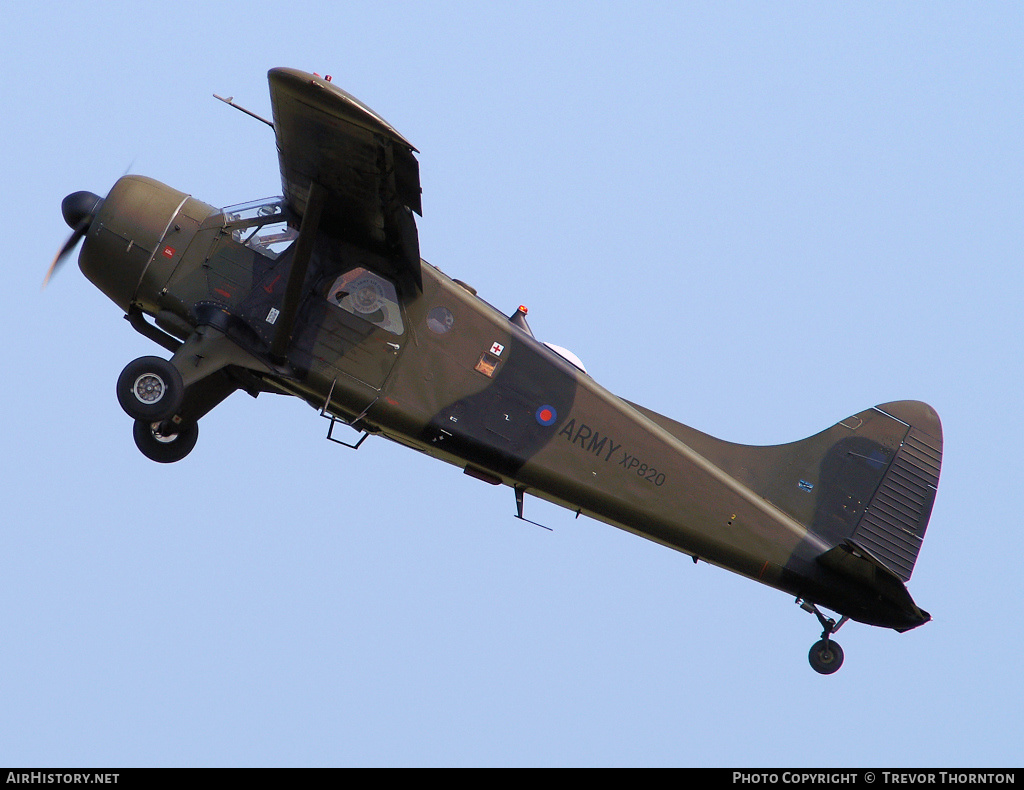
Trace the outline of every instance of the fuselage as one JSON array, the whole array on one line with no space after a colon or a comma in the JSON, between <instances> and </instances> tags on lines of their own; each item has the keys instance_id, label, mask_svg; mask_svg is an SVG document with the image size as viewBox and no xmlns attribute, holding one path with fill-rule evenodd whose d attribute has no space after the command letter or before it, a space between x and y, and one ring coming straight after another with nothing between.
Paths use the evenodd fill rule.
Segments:
<instances>
[{"instance_id":1,"label":"fuselage","mask_svg":"<svg viewBox=\"0 0 1024 790\"><path fill-rule=\"evenodd\" d=\"M710 453L714 440L614 396L569 359L536 339L523 322L516 322L425 261L416 280L390 265L388 258L323 234L316 236L285 361L268 358L292 263L297 224L280 201L268 201L221 211L152 180L132 176L119 181L103 203L83 248L80 267L121 309L153 315L160 330L184 342L198 326L214 325L254 361L246 367L272 390L296 395L326 413L456 465L482 480L510 486L864 621L904 629L924 621L882 599L875 590L815 562L836 543L808 528L823 490L808 483L821 459L807 460L807 469L779 470L778 497L753 482L762 456L749 448Z\"/></svg>"}]
</instances>

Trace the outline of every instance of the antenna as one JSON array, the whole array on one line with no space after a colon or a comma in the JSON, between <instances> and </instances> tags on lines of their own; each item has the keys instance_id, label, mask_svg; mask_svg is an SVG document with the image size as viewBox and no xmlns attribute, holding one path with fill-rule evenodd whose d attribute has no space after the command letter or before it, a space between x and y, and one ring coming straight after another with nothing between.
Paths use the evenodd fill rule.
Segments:
<instances>
[{"instance_id":1,"label":"antenna","mask_svg":"<svg viewBox=\"0 0 1024 790\"><path fill-rule=\"evenodd\" d=\"M233 101L233 97L223 97L213 93L213 97L244 113L268 125L274 130L274 123L253 112L237 104Z\"/></svg>"},{"instance_id":2,"label":"antenna","mask_svg":"<svg viewBox=\"0 0 1024 790\"><path fill-rule=\"evenodd\" d=\"M524 510L524 497L525 487L521 486L514 486L517 510L517 514L515 517L518 519L542 528L549 531L553 531L551 528L532 520L524 518L523 514Z\"/></svg>"}]
</instances>

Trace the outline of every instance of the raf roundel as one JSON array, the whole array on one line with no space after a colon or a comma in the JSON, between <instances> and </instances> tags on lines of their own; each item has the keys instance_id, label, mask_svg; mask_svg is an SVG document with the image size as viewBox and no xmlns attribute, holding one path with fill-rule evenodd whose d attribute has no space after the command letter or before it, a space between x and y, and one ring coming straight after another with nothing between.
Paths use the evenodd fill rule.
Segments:
<instances>
[{"instance_id":1,"label":"raf roundel","mask_svg":"<svg viewBox=\"0 0 1024 790\"><path fill-rule=\"evenodd\" d=\"M549 426L555 423L557 419L557 412L554 407L547 405L542 405L536 411L535 416L538 423L544 426Z\"/></svg>"}]
</instances>

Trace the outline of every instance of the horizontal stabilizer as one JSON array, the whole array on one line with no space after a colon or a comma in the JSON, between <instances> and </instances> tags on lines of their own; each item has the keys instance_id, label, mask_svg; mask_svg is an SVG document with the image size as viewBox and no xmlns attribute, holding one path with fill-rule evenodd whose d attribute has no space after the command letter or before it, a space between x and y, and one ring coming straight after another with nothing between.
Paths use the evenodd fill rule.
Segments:
<instances>
[{"instance_id":1,"label":"horizontal stabilizer","mask_svg":"<svg viewBox=\"0 0 1024 790\"><path fill-rule=\"evenodd\" d=\"M868 551L851 540L847 540L842 544L831 549L816 558L821 565L879 593L883 597L908 615L911 622L916 621L921 624L930 620L930 615L916 605L900 578L884 563Z\"/></svg>"}]
</instances>

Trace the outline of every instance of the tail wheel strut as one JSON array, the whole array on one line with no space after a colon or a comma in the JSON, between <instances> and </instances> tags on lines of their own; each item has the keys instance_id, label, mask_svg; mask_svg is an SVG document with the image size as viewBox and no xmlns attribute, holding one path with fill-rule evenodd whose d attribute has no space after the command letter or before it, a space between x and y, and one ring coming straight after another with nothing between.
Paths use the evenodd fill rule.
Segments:
<instances>
[{"instance_id":1,"label":"tail wheel strut","mask_svg":"<svg viewBox=\"0 0 1024 790\"><path fill-rule=\"evenodd\" d=\"M831 674L837 671L842 665L844 658L844 653L839 644L831 639L831 635L850 619L845 614L838 622L832 618L827 617L813 604L798 598L797 601L802 609L815 615L823 629L820 640L811 647L808 657L811 667L820 674Z\"/></svg>"}]
</instances>

